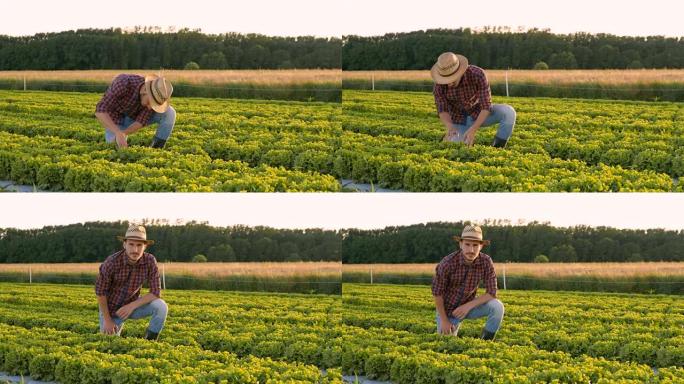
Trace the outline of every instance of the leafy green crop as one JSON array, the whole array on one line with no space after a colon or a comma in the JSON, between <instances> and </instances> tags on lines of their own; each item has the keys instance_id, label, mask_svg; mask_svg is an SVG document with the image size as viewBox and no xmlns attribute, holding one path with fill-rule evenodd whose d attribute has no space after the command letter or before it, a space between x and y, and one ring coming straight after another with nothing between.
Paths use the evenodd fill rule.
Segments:
<instances>
[{"instance_id":1,"label":"leafy green crop","mask_svg":"<svg viewBox=\"0 0 684 384\"><path fill-rule=\"evenodd\" d=\"M155 127L147 127L129 137L130 148L116 151L113 144L104 144L104 130L93 115L99 95L73 93L0 91L0 177L50 190L79 191L178 191L183 192L206 191L340 191L339 182L331 174L333 154L340 144L341 125L339 121L340 106L335 104L240 100L194 99L177 98L173 103L178 112L176 127L164 151L149 148Z\"/></svg>"},{"instance_id":2,"label":"leafy green crop","mask_svg":"<svg viewBox=\"0 0 684 384\"><path fill-rule=\"evenodd\" d=\"M335 163L337 176L413 191L681 191L683 186L672 181L684 174L684 104L532 98L498 98L494 102L511 104L517 110L517 122L511 139L505 151L490 147L497 126L482 128L476 136L476 146L469 148L460 143L443 143L444 127L437 117L432 94L405 92L367 92L345 90L343 96L343 143Z\"/></svg>"},{"instance_id":3,"label":"leafy green crop","mask_svg":"<svg viewBox=\"0 0 684 384\"><path fill-rule=\"evenodd\" d=\"M498 295L505 305L504 321L495 341L483 341L478 338L485 319L465 321L457 337L436 334L435 310L429 288L412 286L344 284L343 289L343 345L341 362L344 373L369 376L398 383L614 383L665 383L684 382L684 328L684 305L678 296L659 296L531 291L499 291ZM658 367L657 375L651 367Z\"/></svg>"}]
</instances>

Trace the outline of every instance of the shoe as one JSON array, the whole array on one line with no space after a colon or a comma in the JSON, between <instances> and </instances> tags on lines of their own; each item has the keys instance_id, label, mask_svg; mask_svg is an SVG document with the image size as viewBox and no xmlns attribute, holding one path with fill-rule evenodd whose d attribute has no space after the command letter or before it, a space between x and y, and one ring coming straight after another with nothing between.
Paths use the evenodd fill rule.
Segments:
<instances>
[{"instance_id":1,"label":"shoe","mask_svg":"<svg viewBox=\"0 0 684 384\"><path fill-rule=\"evenodd\" d=\"M494 340L496 333L497 332L490 332L485 329L483 329L481 337L481 339L486 340Z\"/></svg>"},{"instance_id":2,"label":"shoe","mask_svg":"<svg viewBox=\"0 0 684 384\"><path fill-rule=\"evenodd\" d=\"M506 145L508 140L506 139L500 139L500 138L495 136L492 146L498 148L504 148Z\"/></svg>"},{"instance_id":3,"label":"shoe","mask_svg":"<svg viewBox=\"0 0 684 384\"><path fill-rule=\"evenodd\" d=\"M165 145L167 140L159 139L159 138L155 136L153 139L153 140L150 147L153 148L157 148L161 149L164 148Z\"/></svg>"},{"instance_id":4,"label":"shoe","mask_svg":"<svg viewBox=\"0 0 684 384\"><path fill-rule=\"evenodd\" d=\"M147 328L144 338L147 340L151 340L155 341L158 340L159 336L159 333L157 333L153 332L148 329Z\"/></svg>"}]
</instances>

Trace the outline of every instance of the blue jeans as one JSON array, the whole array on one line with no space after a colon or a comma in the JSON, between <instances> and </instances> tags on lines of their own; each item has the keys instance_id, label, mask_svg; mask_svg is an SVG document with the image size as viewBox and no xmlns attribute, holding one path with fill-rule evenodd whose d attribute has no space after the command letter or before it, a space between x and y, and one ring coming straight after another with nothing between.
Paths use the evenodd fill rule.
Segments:
<instances>
[{"instance_id":1,"label":"blue jeans","mask_svg":"<svg viewBox=\"0 0 684 384\"><path fill-rule=\"evenodd\" d=\"M465 319L472 319L481 318L486 316L487 318L484 328L491 333L496 333L500 327L504 314L504 305L499 299L493 299L474 308L466 315ZM448 320L456 327L455 336L458 331L462 320L452 316L451 314L448 314ZM438 312L436 316L437 330L439 332L441 320Z\"/></svg>"},{"instance_id":2,"label":"blue jeans","mask_svg":"<svg viewBox=\"0 0 684 384\"><path fill-rule=\"evenodd\" d=\"M151 332L160 333L164 326L167 317L168 307L166 303L161 299L156 299L151 302L136 309L132 312L128 319L139 319L151 316L151 319L148 328ZM117 326L117 330L116 334L120 336L125 320L114 315L112 319ZM102 332L104 327L104 319L101 311L99 317L100 332Z\"/></svg>"},{"instance_id":3,"label":"blue jeans","mask_svg":"<svg viewBox=\"0 0 684 384\"><path fill-rule=\"evenodd\" d=\"M504 104L493 104L491 112L482 125L483 127L490 126L494 124L499 124L496 135L499 138L503 140L509 140L512 134L516 119L516 112L510 105ZM474 119L468 115L465 125L453 124L453 126L460 134L462 138L468 129L472 126Z\"/></svg>"},{"instance_id":4,"label":"blue jeans","mask_svg":"<svg viewBox=\"0 0 684 384\"><path fill-rule=\"evenodd\" d=\"M173 107L169 106L166 112L160 113L154 112L148 124L153 124L158 123L155 135L158 139L168 140L174 127L176 118L176 112ZM128 128L135 120L126 115L121 125L119 125L119 129L122 131ZM115 140L115 135L105 128L105 141L112 144Z\"/></svg>"}]
</instances>

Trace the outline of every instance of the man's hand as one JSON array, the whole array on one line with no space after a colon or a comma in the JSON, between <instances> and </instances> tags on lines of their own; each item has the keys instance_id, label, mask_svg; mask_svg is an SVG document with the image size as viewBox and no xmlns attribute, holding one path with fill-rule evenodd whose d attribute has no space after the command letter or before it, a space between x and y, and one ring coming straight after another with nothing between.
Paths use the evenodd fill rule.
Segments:
<instances>
[{"instance_id":1,"label":"man's hand","mask_svg":"<svg viewBox=\"0 0 684 384\"><path fill-rule=\"evenodd\" d=\"M129 304L125 305L117 310L115 314L120 318L124 320L126 320L132 313L136 308L132 304Z\"/></svg>"},{"instance_id":2,"label":"man's hand","mask_svg":"<svg viewBox=\"0 0 684 384\"><path fill-rule=\"evenodd\" d=\"M452 334L455 329L455 326L447 319L449 318L442 318L440 324L440 328L439 333L443 335L448 335Z\"/></svg>"},{"instance_id":3,"label":"man's hand","mask_svg":"<svg viewBox=\"0 0 684 384\"><path fill-rule=\"evenodd\" d=\"M466 132L465 134L464 143L469 146L473 145L475 141L475 136L477 132L480 128L478 127L471 126Z\"/></svg>"},{"instance_id":4,"label":"man's hand","mask_svg":"<svg viewBox=\"0 0 684 384\"><path fill-rule=\"evenodd\" d=\"M446 133L443 138L443 141L448 142L453 140L451 139L457 135L457 131L454 127L450 126L446 126Z\"/></svg>"},{"instance_id":5,"label":"man's hand","mask_svg":"<svg viewBox=\"0 0 684 384\"><path fill-rule=\"evenodd\" d=\"M456 308L452 313L453 316L461 320L463 320L468 314L471 310L472 306L467 303Z\"/></svg>"},{"instance_id":6,"label":"man's hand","mask_svg":"<svg viewBox=\"0 0 684 384\"><path fill-rule=\"evenodd\" d=\"M128 147L127 140L127 135L120 131L115 133L116 142L118 148L126 148Z\"/></svg>"},{"instance_id":7,"label":"man's hand","mask_svg":"<svg viewBox=\"0 0 684 384\"><path fill-rule=\"evenodd\" d=\"M109 319L105 319L104 322L103 333L108 335L112 335L116 333L118 329L116 325L112 319L111 318Z\"/></svg>"}]
</instances>

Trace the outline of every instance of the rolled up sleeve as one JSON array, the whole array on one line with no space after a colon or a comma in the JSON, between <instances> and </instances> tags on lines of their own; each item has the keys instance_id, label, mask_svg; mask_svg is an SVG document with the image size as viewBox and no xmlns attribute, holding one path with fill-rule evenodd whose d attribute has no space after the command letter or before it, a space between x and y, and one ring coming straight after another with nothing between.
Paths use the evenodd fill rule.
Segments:
<instances>
[{"instance_id":1,"label":"rolled up sleeve","mask_svg":"<svg viewBox=\"0 0 684 384\"><path fill-rule=\"evenodd\" d=\"M104 263L100 266L98 275L95 286L95 292L97 296L106 296L109 294L109 290L111 286L113 276L111 267L109 263Z\"/></svg>"},{"instance_id":2,"label":"rolled up sleeve","mask_svg":"<svg viewBox=\"0 0 684 384\"><path fill-rule=\"evenodd\" d=\"M435 101L436 108L438 114L444 112L451 113L451 107L447 99L446 94L446 86L435 84L433 88L433 93Z\"/></svg>"},{"instance_id":3,"label":"rolled up sleeve","mask_svg":"<svg viewBox=\"0 0 684 384\"><path fill-rule=\"evenodd\" d=\"M448 277L447 268L444 263L441 263L436 266L435 275L432 281L432 292L433 296L443 296L448 285Z\"/></svg>"},{"instance_id":4,"label":"rolled up sleeve","mask_svg":"<svg viewBox=\"0 0 684 384\"><path fill-rule=\"evenodd\" d=\"M492 111L492 102L491 91L489 83L484 71L480 71L477 77L478 97L482 110Z\"/></svg>"},{"instance_id":5,"label":"rolled up sleeve","mask_svg":"<svg viewBox=\"0 0 684 384\"><path fill-rule=\"evenodd\" d=\"M150 289L150 293L161 299L161 285L159 272L158 267L156 262L153 262L149 270L148 275L148 282Z\"/></svg>"},{"instance_id":6,"label":"rolled up sleeve","mask_svg":"<svg viewBox=\"0 0 684 384\"><path fill-rule=\"evenodd\" d=\"M484 277L486 293L490 294L491 296L496 298L497 294L497 281L496 274L493 263L491 261L485 264L484 273Z\"/></svg>"}]
</instances>

